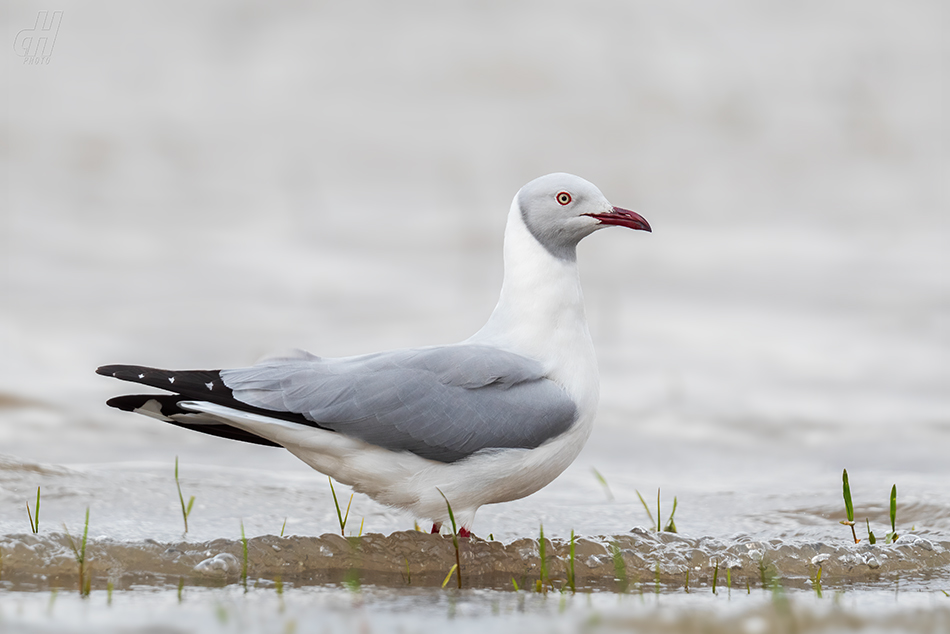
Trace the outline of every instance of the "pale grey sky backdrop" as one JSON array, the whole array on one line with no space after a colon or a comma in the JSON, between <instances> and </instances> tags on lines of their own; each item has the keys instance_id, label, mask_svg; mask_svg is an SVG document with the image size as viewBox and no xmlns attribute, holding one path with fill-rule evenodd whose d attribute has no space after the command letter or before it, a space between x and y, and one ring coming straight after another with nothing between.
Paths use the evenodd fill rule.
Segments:
<instances>
[{"instance_id":1,"label":"pale grey sky backdrop","mask_svg":"<svg viewBox=\"0 0 950 634\"><path fill-rule=\"evenodd\" d=\"M0 79L0 396L41 401L58 413L26 421L7 407L6 448L51 460L64 457L27 430L74 430L76 418L118 433L132 425L101 403L121 387L91 373L102 362L130 362L189 367L243 365L276 350L299 346L329 356L457 340L472 333L490 313L501 280L501 231L511 197L524 182L549 171L572 171L598 184L612 202L642 211L656 230L649 236L612 230L587 240L580 253L591 325L604 375L601 426L611 429L635 420L643 433L708 435L740 441L745 435L791 428L818 441L831 430L915 424L946 433L950 412L950 298L948 242L947 8L941 0L798 2L748 0L540 2L126 2L94 0L49 5L13 0L0 5ZM39 10L64 11L49 64L26 65L13 46L20 30L32 28Z\"/></svg>"}]
</instances>

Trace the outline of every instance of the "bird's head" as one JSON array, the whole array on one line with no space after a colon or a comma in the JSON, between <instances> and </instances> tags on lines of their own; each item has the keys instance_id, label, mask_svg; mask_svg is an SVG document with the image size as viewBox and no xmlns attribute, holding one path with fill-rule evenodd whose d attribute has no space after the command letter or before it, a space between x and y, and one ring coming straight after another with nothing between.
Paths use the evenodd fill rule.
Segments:
<instances>
[{"instance_id":1,"label":"bird's head","mask_svg":"<svg viewBox=\"0 0 950 634\"><path fill-rule=\"evenodd\" d=\"M651 231L649 223L636 212L613 206L593 184L579 177L564 173L552 173L538 178L525 185L516 195L515 200L525 224L535 239L556 257L573 260L577 243L584 237L605 226L616 225L638 230Z\"/></svg>"}]
</instances>

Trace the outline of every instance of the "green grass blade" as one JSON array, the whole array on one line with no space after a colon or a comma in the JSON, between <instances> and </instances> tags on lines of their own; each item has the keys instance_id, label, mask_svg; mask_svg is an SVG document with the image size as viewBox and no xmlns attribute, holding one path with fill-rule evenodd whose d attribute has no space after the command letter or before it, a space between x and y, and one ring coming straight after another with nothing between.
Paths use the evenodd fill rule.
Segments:
<instances>
[{"instance_id":1,"label":"green grass blade","mask_svg":"<svg viewBox=\"0 0 950 634\"><path fill-rule=\"evenodd\" d=\"M846 510L847 518L849 522L854 522L854 513L850 487L849 482L848 474L846 469L844 469L842 477L843 487L843 494Z\"/></svg>"},{"instance_id":2,"label":"green grass blade","mask_svg":"<svg viewBox=\"0 0 950 634\"><path fill-rule=\"evenodd\" d=\"M665 532L677 533L676 526L674 520L675 512L678 504L678 500L676 496L674 496L674 500L673 507L672 511L666 526L664 529Z\"/></svg>"},{"instance_id":3,"label":"green grass blade","mask_svg":"<svg viewBox=\"0 0 950 634\"><path fill-rule=\"evenodd\" d=\"M453 564L441 585L442 588L446 588L445 587L455 571L457 570L457 564Z\"/></svg>"},{"instance_id":4,"label":"green grass blade","mask_svg":"<svg viewBox=\"0 0 950 634\"><path fill-rule=\"evenodd\" d=\"M63 527L66 534L69 545L74 554L74 556L79 563L80 557L79 550L68 529L65 523L63 523Z\"/></svg>"},{"instance_id":5,"label":"green grass blade","mask_svg":"<svg viewBox=\"0 0 950 634\"><path fill-rule=\"evenodd\" d=\"M575 580L575 536L573 528L571 531L569 549L568 574L568 583L572 593L576 593Z\"/></svg>"},{"instance_id":6,"label":"green grass blade","mask_svg":"<svg viewBox=\"0 0 950 634\"><path fill-rule=\"evenodd\" d=\"M247 592L248 561L248 544L243 523L241 519L240 526L241 530L242 552L243 556L242 561L242 568L241 577L245 592Z\"/></svg>"},{"instance_id":7,"label":"green grass blade","mask_svg":"<svg viewBox=\"0 0 950 634\"><path fill-rule=\"evenodd\" d=\"M186 505L180 486L179 475L179 461L177 455L175 458L175 465L174 476L180 501L183 518L184 528L184 532L188 533L188 517L194 502L194 496L192 496L188 504Z\"/></svg>"},{"instance_id":8,"label":"green grass blade","mask_svg":"<svg viewBox=\"0 0 950 634\"><path fill-rule=\"evenodd\" d=\"M656 527L657 525L656 532L662 532L661 521L660 495L660 489L658 486L657 499L657 520Z\"/></svg>"},{"instance_id":9,"label":"green grass blade","mask_svg":"<svg viewBox=\"0 0 950 634\"><path fill-rule=\"evenodd\" d=\"M37 489L37 493L35 509L35 528L34 533L38 533L39 529L40 500L40 488L38 485Z\"/></svg>"},{"instance_id":10,"label":"green grass blade","mask_svg":"<svg viewBox=\"0 0 950 634\"><path fill-rule=\"evenodd\" d=\"M605 478L596 468L592 468L593 473L595 477L604 489L608 500L612 501L614 497L610 488Z\"/></svg>"},{"instance_id":11,"label":"green grass blade","mask_svg":"<svg viewBox=\"0 0 950 634\"><path fill-rule=\"evenodd\" d=\"M352 492L343 518L343 522L344 526L347 523L350 510L352 502L354 495Z\"/></svg>"},{"instance_id":12,"label":"green grass blade","mask_svg":"<svg viewBox=\"0 0 950 634\"><path fill-rule=\"evenodd\" d=\"M437 490L443 498L445 500L452 527L453 544L456 557L456 564L454 568L457 573L458 589L462 589L460 554L459 549L457 525L451 505L444 493L437 487Z\"/></svg>"},{"instance_id":13,"label":"green grass blade","mask_svg":"<svg viewBox=\"0 0 950 634\"><path fill-rule=\"evenodd\" d=\"M876 544L876 538L872 531L871 531L869 523L869 521L866 517L866 522L868 534L868 537L869 543L873 545Z\"/></svg>"},{"instance_id":14,"label":"green grass blade","mask_svg":"<svg viewBox=\"0 0 950 634\"><path fill-rule=\"evenodd\" d=\"M891 491L890 498L890 519L892 530L892 532L896 532L896 520L897 498L897 493L896 484L894 484Z\"/></svg>"},{"instance_id":15,"label":"green grass blade","mask_svg":"<svg viewBox=\"0 0 950 634\"><path fill-rule=\"evenodd\" d=\"M610 546L614 567L615 577L618 582L618 589L620 593L625 593L628 585L626 568L626 564L619 546L616 542L612 542Z\"/></svg>"},{"instance_id":16,"label":"green grass blade","mask_svg":"<svg viewBox=\"0 0 950 634\"><path fill-rule=\"evenodd\" d=\"M656 524L656 523L648 506L644 499L637 489L635 491L649 518L651 527Z\"/></svg>"},{"instance_id":17,"label":"green grass blade","mask_svg":"<svg viewBox=\"0 0 950 634\"><path fill-rule=\"evenodd\" d=\"M86 550L88 531L90 511L89 507L87 507L85 515L85 521L81 547L82 562L85 562L86 556Z\"/></svg>"},{"instance_id":18,"label":"green grass blade","mask_svg":"<svg viewBox=\"0 0 950 634\"><path fill-rule=\"evenodd\" d=\"M345 536L344 532L346 520L345 520L341 511L332 481L332 479L328 475L328 480L331 490L331 492L338 517L341 533L342 536Z\"/></svg>"},{"instance_id":19,"label":"green grass blade","mask_svg":"<svg viewBox=\"0 0 950 634\"><path fill-rule=\"evenodd\" d=\"M285 517L280 534L280 537L283 537L284 535L285 530L287 521L287 518Z\"/></svg>"},{"instance_id":20,"label":"green grass blade","mask_svg":"<svg viewBox=\"0 0 950 634\"><path fill-rule=\"evenodd\" d=\"M445 495L441 490L437 488L438 491L445 501L446 501L447 509L452 527L453 535L457 534L457 527L455 518L452 510L451 505Z\"/></svg>"},{"instance_id":21,"label":"green grass blade","mask_svg":"<svg viewBox=\"0 0 950 634\"><path fill-rule=\"evenodd\" d=\"M69 532L65 522L63 525L70 547L79 566L79 592L82 597L89 595L86 592L87 588L85 572L86 554L86 548L88 532L89 516L89 506L86 510L83 538L81 542L78 546Z\"/></svg>"}]
</instances>

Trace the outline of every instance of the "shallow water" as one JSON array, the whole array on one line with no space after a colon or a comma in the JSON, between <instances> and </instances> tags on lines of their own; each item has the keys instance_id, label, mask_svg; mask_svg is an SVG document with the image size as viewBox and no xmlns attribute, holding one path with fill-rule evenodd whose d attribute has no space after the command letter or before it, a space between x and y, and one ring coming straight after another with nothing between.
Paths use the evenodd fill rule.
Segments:
<instances>
[{"instance_id":1,"label":"shallow water","mask_svg":"<svg viewBox=\"0 0 950 634\"><path fill-rule=\"evenodd\" d=\"M274 588L253 587L247 592L234 586L222 589L188 588L179 596L176 589L139 588L131 591L115 591L110 597L106 591L93 591L88 600L65 594L9 593L0 609L0 623L7 632L98 632L139 631L264 632L422 632L450 625L457 632L522 632L526 630L556 632L741 632L751 634L767 632L940 632L950 624L950 609L930 596L912 591L895 594L882 601L851 593L818 600L803 592L791 591L776 595L760 591L711 594L559 594L544 595L486 590L443 591L410 589L397 593L367 585L353 591L333 586L286 589L279 595Z\"/></svg>"},{"instance_id":2,"label":"shallow water","mask_svg":"<svg viewBox=\"0 0 950 634\"><path fill-rule=\"evenodd\" d=\"M939 1L774 7L734 0L692 4L620 2L426 6L378 2L313 5L206 3L183 12L171 3L129 5L105 0L66 10L50 65L26 66L10 52L0 60L7 93L0 127L0 630L15 631L351 631L511 630L788 631L939 631L946 628L950 586L950 231L945 172L948 127L940 93L946 57ZM294 346L329 356L455 341L472 334L491 312L501 280L501 235L510 198L526 180L556 169L575 172L597 183L614 203L643 212L655 233L601 232L578 249L589 319L601 367L602 395L596 429L578 460L553 484L527 499L481 509L461 554L465 590L439 587L455 560L450 539L410 533L418 519L354 496L343 540L327 480L281 451L209 438L104 407L124 386L92 373L99 364L131 362L170 367L233 367ZM570 531L578 534L578 596L513 592L511 578L529 588L541 573L537 536L543 523L553 585L562 588ZM65 532L79 534L88 507L92 596L81 600ZM652 534L638 491L654 510L659 487L664 523L676 499L677 534ZM35 6L13 2L0 16L10 38L35 22ZM843 525L841 469L850 470L859 545ZM897 543L884 545L891 485L898 484ZM196 499L186 535L172 469L178 455L183 496ZM25 506L42 490L39 535L30 535ZM249 539L249 592L240 584L241 526ZM711 594L716 562L728 569L733 592ZM619 547L629 584L624 595L610 547ZM762 575L778 578L784 591L762 591ZM813 580L820 564L824 599L817 598ZM282 612L274 583L285 582ZM866 518L879 541L868 545Z\"/></svg>"}]
</instances>

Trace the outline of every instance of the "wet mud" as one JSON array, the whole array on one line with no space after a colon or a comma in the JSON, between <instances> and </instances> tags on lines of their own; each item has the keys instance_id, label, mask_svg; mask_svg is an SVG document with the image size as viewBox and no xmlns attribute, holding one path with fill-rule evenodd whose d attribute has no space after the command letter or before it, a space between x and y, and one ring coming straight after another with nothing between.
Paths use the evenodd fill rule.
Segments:
<instances>
[{"instance_id":1,"label":"wet mud","mask_svg":"<svg viewBox=\"0 0 950 634\"><path fill-rule=\"evenodd\" d=\"M907 533L893 544L757 541L739 536L732 539L692 538L670 533L652 533L637 529L626 535L575 539L573 559L569 540L545 540L543 564L539 540L526 538L504 543L475 537L458 541L462 588L535 589L541 579L546 590L569 587L572 568L575 588L620 592L710 586L747 589L779 583L801 586L803 582L831 587L856 584L879 584L901 577L950 578L950 543ZM267 585L277 582L299 586L344 583L394 587L438 587L447 582L457 585L456 573L448 574L457 560L451 536L432 535L415 531L400 531L389 535L373 534L347 538L333 534L311 537L260 536L248 539L246 564L242 540L164 543L151 540L130 543L98 538L87 543L85 571L92 589L177 585L216 586L244 582ZM1 541L0 587L13 590L41 590L78 587L79 565L66 534L54 533L43 535L6 535Z\"/></svg>"}]
</instances>

